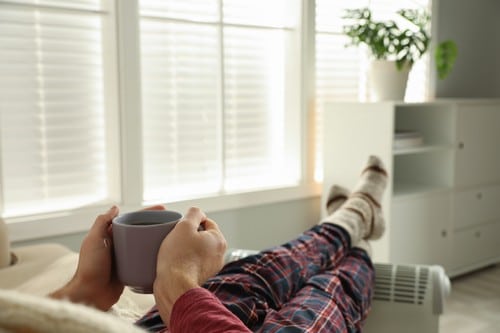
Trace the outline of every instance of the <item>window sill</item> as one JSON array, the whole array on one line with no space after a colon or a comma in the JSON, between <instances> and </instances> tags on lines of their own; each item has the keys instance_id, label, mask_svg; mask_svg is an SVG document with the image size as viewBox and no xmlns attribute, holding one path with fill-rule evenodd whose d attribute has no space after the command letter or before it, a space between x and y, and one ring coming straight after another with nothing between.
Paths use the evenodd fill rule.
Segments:
<instances>
[{"instance_id":1,"label":"window sill","mask_svg":"<svg viewBox=\"0 0 500 333\"><path fill-rule=\"evenodd\" d=\"M20 217L6 218L10 241L14 242L31 240L86 231L90 228L96 217L106 211L113 203L108 204L47 214L43 214L26 217ZM208 213L219 212L221 211L302 199L310 197L318 197L321 193L321 184L313 183L297 186L244 193L220 195L212 197L200 198L164 204L169 209L185 212L191 206L199 207ZM150 205L159 203L158 202L141 205L120 205L121 212L137 210Z\"/></svg>"}]
</instances>

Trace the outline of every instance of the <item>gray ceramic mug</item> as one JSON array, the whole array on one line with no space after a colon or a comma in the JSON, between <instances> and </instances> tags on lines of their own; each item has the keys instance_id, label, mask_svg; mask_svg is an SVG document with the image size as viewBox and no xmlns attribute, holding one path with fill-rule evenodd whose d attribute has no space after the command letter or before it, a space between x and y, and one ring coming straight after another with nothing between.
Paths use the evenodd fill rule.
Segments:
<instances>
[{"instance_id":1,"label":"gray ceramic mug","mask_svg":"<svg viewBox=\"0 0 500 333\"><path fill-rule=\"evenodd\" d=\"M128 286L134 291L138 293L153 293L153 284L156 274L156 269L157 255L162 241L183 216L178 212L165 210L161 211L146 210L137 212L127 213L115 217L112 222L114 251L116 267L118 278L124 285Z\"/></svg>"}]
</instances>

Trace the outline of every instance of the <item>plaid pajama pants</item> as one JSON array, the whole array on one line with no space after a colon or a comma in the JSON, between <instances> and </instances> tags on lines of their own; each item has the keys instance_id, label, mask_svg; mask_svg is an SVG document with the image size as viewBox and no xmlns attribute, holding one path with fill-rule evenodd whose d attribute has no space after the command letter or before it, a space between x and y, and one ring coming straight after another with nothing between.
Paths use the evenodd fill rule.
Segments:
<instances>
[{"instance_id":1,"label":"plaid pajama pants","mask_svg":"<svg viewBox=\"0 0 500 333\"><path fill-rule=\"evenodd\" d=\"M370 259L366 252L357 248L351 249L349 236L341 227L325 223L312 228L295 239L285 244L239 260L226 265L218 275L207 281L204 287L214 293L228 309L238 317L253 332L316 332L360 332L370 307L374 282L374 270ZM159 315L157 310L155 306L135 324L152 332L168 332Z\"/></svg>"}]
</instances>

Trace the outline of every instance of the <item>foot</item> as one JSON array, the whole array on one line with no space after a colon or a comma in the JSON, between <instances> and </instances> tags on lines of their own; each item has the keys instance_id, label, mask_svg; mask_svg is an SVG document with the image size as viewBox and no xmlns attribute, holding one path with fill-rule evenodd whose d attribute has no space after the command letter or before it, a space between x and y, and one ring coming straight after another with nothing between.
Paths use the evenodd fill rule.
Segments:
<instances>
[{"instance_id":1,"label":"foot","mask_svg":"<svg viewBox=\"0 0 500 333\"><path fill-rule=\"evenodd\" d=\"M377 239L381 237L385 230L385 223L381 208L381 202L383 194L387 185L387 180L388 176L382 161L377 156L370 156L366 166L362 172L361 177L350 198L353 198L351 208L359 211L363 217L366 227L365 232L362 236L363 239ZM349 199L346 203L350 203Z\"/></svg>"},{"instance_id":2,"label":"foot","mask_svg":"<svg viewBox=\"0 0 500 333\"><path fill-rule=\"evenodd\" d=\"M370 156L366 166L362 173L359 181L353 192L357 192L362 194L366 196L376 205L380 206L382 196L387 184L387 180L388 176L382 161L378 157L374 156Z\"/></svg>"},{"instance_id":3,"label":"foot","mask_svg":"<svg viewBox=\"0 0 500 333\"><path fill-rule=\"evenodd\" d=\"M323 222L333 223L342 227L350 234L351 244L357 244L363 239L377 239L381 237L385 229L385 225L380 204L383 193L387 183L387 174L383 165L380 159L374 156L370 156L367 165L363 171L354 192L350 195L341 208L329 215Z\"/></svg>"},{"instance_id":4,"label":"foot","mask_svg":"<svg viewBox=\"0 0 500 333\"><path fill-rule=\"evenodd\" d=\"M326 205L326 209L328 214L329 215L333 214L338 208L342 206L349 196L349 190L341 186L337 185L333 185L330 189L327 199Z\"/></svg>"}]
</instances>

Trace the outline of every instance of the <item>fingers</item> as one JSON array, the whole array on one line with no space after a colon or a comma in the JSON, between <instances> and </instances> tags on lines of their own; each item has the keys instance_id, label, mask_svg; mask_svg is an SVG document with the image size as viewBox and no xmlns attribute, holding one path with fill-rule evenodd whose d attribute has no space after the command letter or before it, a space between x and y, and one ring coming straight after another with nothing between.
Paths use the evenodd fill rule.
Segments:
<instances>
[{"instance_id":1,"label":"fingers","mask_svg":"<svg viewBox=\"0 0 500 333\"><path fill-rule=\"evenodd\" d=\"M219 252L220 251L224 253L227 247L227 242L223 234L214 220L208 219L204 222L204 227L205 231L210 232L215 238L218 243L219 248Z\"/></svg>"},{"instance_id":2,"label":"fingers","mask_svg":"<svg viewBox=\"0 0 500 333\"><path fill-rule=\"evenodd\" d=\"M194 230L198 230L198 229L202 223L202 222L206 222L207 218L204 212L203 212L198 208L194 207L190 207L187 212L183 218L179 223L180 224L185 225L189 225L190 229Z\"/></svg>"},{"instance_id":3,"label":"fingers","mask_svg":"<svg viewBox=\"0 0 500 333\"><path fill-rule=\"evenodd\" d=\"M108 230L113 218L117 216L119 212L119 210L117 206L113 206L105 213L98 216L95 221L89 233L94 234L100 235L102 237L107 237L108 235Z\"/></svg>"},{"instance_id":4,"label":"fingers","mask_svg":"<svg viewBox=\"0 0 500 333\"><path fill-rule=\"evenodd\" d=\"M205 231L218 234L223 238L222 233L219 228L215 221L208 219L205 213L198 208L194 207L190 207L187 212L183 218L176 227L181 228L187 227L191 232L196 232Z\"/></svg>"},{"instance_id":5,"label":"fingers","mask_svg":"<svg viewBox=\"0 0 500 333\"><path fill-rule=\"evenodd\" d=\"M220 230L218 226L214 221L208 218L203 222L204 230L207 231L214 230L220 232Z\"/></svg>"}]
</instances>

